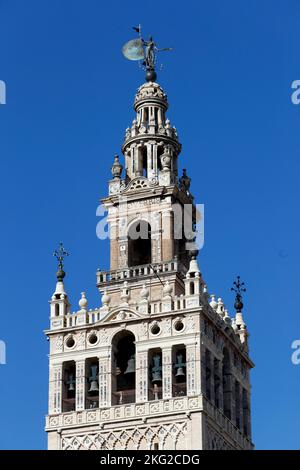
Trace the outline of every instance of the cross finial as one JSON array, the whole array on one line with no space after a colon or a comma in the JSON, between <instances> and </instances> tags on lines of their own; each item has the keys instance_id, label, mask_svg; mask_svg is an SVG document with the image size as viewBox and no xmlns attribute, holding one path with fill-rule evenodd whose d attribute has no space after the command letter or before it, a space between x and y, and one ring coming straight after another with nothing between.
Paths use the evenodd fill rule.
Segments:
<instances>
[{"instance_id":1,"label":"cross finial","mask_svg":"<svg viewBox=\"0 0 300 470\"><path fill-rule=\"evenodd\" d=\"M237 312L241 312L243 307L242 297L242 293L245 292L246 292L245 283L240 281L240 276L237 276L237 277L236 281L233 282L233 286L230 291L234 291L236 293L235 302L234 306Z\"/></svg>"},{"instance_id":2,"label":"cross finial","mask_svg":"<svg viewBox=\"0 0 300 470\"><path fill-rule=\"evenodd\" d=\"M62 242L60 242L59 247L58 249L54 251L53 256L56 257L56 258L58 262L58 266L57 277L58 281L62 281L65 276L65 272L63 270L63 266L64 258L68 256L69 256L69 254L65 249Z\"/></svg>"}]
</instances>

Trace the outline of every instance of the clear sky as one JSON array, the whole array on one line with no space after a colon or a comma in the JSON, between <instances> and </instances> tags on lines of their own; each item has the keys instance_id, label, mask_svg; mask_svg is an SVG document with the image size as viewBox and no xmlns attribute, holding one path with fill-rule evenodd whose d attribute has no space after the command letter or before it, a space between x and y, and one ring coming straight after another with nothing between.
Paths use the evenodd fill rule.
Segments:
<instances>
[{"instance_id":1,"label":"clear sky","mask_svg":"<svg viewBox=\"0 0 300 470\"><path fill-rule=\"evenodd\" d=\"M169 117L178 130L183 147L180 163L192 177L192 190L198 203L205 203L205 245L200 255L200 264L210 292L222 297L232 314L233 297L230 288L235 275L240 274L247 284L244 314L250 333L251 356L256 365L252 375L252 405L253 439L258 449L299 449L300 392L300 367L291 363L291 342L300 338L300 316L298 302L300 274L299 257L299 135L300 107L291 103L291 82L299 78L300 6L298 0L221 0L160 2L79 0L0 0L0 78L7 84L7 105L0 105L0 129L1 293L0 338L7 344L7 365L0 365L0 449L42 449L46 447L44 416L47 410L48 365L47 360L48 344L42 332L48 327L49 301L54 289L56 265L52 253L61 239L71 254L66 263L66 287L75 311L82 291L86 291L90 307L99 306L100 300L95 285L97 268L108 268L108 244L96 238L96 210L100 196L105 196L114 154L119 153L125 130L134 117L132 103L136 89L143 81L143 73L135 63L127 61L121 55L121 45L135 36L131 26L141 23L146 34L152 33L161 47L174 46L174 51L161 56L165 66L157 79L169 96Z\"/></svg>"}]
</instances>

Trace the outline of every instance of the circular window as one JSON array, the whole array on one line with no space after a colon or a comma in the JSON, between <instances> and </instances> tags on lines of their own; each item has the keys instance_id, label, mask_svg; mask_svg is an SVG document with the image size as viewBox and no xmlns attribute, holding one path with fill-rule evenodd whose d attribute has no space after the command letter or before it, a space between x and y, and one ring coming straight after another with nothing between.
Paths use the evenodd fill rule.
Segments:
<instances>
[{"instance_id":1,"label":"circular window","mask_svg":"<svg viewBox=\"0 0 300 470\"><path fill-rule=\"evenodd\" d=\"M179 332L183 330L184 329L184 325L182 321L180 320L178 320L175 324L174 329L175 327L175 330Z\"/></svg>"},{"instance_id":2,"label":"circular window","mask_svg":"<svg viewBox=\"0 0 300 470\"><path fill-rule=\"evenodd\" d=\"M92 333L89 337L88 339L89 343L93 345L97 343L98 339L98 335L97 337L96 333Z\"/></svg>"},{"instance_id":3,"label":"circular window","mask_svg":"<svg viewBox=\"0 0 300 470\"><path fill-rule=\"evenodd\" d=\"M151 328L151 333L154 335L158 335L160 332L160 328L158 324L154 324Z\"/></svg>"},{"instance_id":4,"label":"circular window","mask_svg":"<svg viewBox=\"0 0 300 470\"><path fill-rule=\"evenodd\" d=\"M69 348L73 348L75 344L75 341L73 337L71 335L66 341L66 346Z\"/></svg>"}]
</instances>

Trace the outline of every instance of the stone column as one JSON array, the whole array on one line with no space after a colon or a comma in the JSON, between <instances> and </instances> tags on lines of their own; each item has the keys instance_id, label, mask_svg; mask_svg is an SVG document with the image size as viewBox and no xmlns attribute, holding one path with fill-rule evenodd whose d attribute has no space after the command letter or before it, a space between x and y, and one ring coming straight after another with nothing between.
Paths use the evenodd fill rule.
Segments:
<instances>
[{"instance_id":1,"label":"stone column","mask_svg":"<svg viewBox=\"0 0 300 470\"><path fill-rule=\"evenodd\" d=\"M162 261L171 261L174 257L174 246L173 223L173 213L171 207L169 210L163 211L162 216Z\"/></svg>"},{"instance_id":2,"label":"stone column","mask_svg":"<svg viewBox=\"0 0 300 470\"><path fill-rule=\"evenodd\" d=\"M107 407L111 406L111 361L109 357L110 355L110 351L105 351L107 352L103 352L99 358L99 408L103 407Z\"/></svg>"},{"instance_id":3,"label":"stone column","mask_svg":"<svg viewBox=\"0 0 300 470\"><path fill-rule=\"evenodd\" d=\"M138 351L137 349L136 354L136 403L148 402L148 351Z\"/></svg>"},{"instance_id":4,"label":"stone column","mask_svg":"<svg viewBox=\"0 0 300 470\"><path fill-rule=\"evenodd\" d=\"M63 364L54 365L50 363L49 386L49 415L53 414L57 414L62 412L62 398Z\"/></svg>"},{"instance_id":5,"label":"stone column","mask_svg":"<svg viewBox=\"0 0 300 470\"><path fill-rule=\"evenodd\" d=\"M114 220L110 222L110 270L113 270L118 269L119 265L119 246L117 238L118 234L118 225L117 220Z\"/></svg>"},{"instance_id":6,"label":"stone column","mask_svg":"<svg viewBox=\"0 0 300 470\"><path fill-rule=\"evenodd\" d=\"M200 369L199 365L200 359L200 351L197 351L196 344L186 345L186 369L187 391L187 396L194 396L200 394Z\"/></svg>"},{"instance_id":7,"label":"stone column","mask_svg":"<svg viewBox=\"0 0 300 470\"><path fill-rule=\"evenodd\" d=\"M217 376L219 379L219 387L218 391L219 399L219 407L222 411L223 409L223 383L222 366L222 362L221 360L217 360L217 367L215 371L214 371Z\"/></svg>"},{"instance_id":8,"label":"stone column","mask_svg":"<svg viewBox=\"0 0 300 470\"><path fill-rule=\"evenodd\" d=\"M169 347L167 348L163 348L162 351L162 369L163 389L163 399L168 399L172 397L172 349L173 348Z\"/></svg>"},{"instance_id":9,"label":"stone column","mask_svg":"<svg viewBox=\"0 0 300 470\"><path fill-rule=\"evenodd\" d=\"M243 421L242 423L243 427L243 431L246 431L246 434L250 439L251 435L251 423L250 402L250 396L249 392L245 389L243 387L242 396L243 417Z\"/></svg>"},{"instance_id":10,"label":"stone column","mask_svg":"<svg viewBox=\"0 0 300 470\"><path fill-rule=\"evenodd\" d=\"M85 409L85 397L86 389L85 364L85 360L79 360L81 361L76 361L76 411L81 411Z\"/></svg>"},{"instance_id":11,"label":"stone column","mask_svg":"<svg viewBox=\"0 0 300 470\"><path fill-rule=\"evenodd\" d=\"M242 429L243 421L242 416L243 418L242 409L242 402L241 391L241 387L239 382L235 380L234 386L235 410L235 423L237 427L241 430Z\"/></svg>"}]
</instances>

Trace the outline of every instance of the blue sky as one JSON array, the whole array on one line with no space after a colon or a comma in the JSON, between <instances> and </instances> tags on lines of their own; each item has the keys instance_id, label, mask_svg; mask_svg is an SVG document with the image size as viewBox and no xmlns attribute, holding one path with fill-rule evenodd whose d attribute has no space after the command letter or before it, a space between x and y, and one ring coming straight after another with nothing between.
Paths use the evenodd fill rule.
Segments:
<instances>
[{"instance_id":1,"label":"blue sky","mask_svg":"<svg viewBox=\"0 0 300 470\"><path fill-rule=\"evenodd\" d=\"M299 449L299 387L300 367L291 363L291 342L300 338L300 319L298 300L300 272L299 261L299 135L300 107L291 103L291 82L299 78L300 4L295 0L235 0L179 1L156 4L148 1L111 2L68 0L0 0L0 78L7 84L7 105L0 105L0 125L1 295L0 338L7 344L7 366L0 365L0 449L42 449L46 447L43 416L47 413L48 345L42 331L48 327L49 301L54 288L56 265L51 253L61 239L71 254L66 263L66 286L75 311L82 290L86 291L90 308L99 305L100 301L95 285L95 269L108 267L107 243L96 239L96 213L99 197L106 195L113 155L120 152L125 129L133 118L132 104L136 88L143 82L143 74L136 64L125 60L120 51L122 44L133 37L131 26L142 23L145 33L152 33L161 47L173 46L174 51L161 56L165 66L157 79L169 96L169 117L178 130L183 147L180 163L192 177L192 190L197 201L205 204L205 246L200 255L200 264L210 292L222 297L232 313L233 298L229 288L237 273L247 282L244 314L250 333L251 356L256 365L252 375L252 403L253 439L258 449Z\"/></svg>"}]
</instances>

